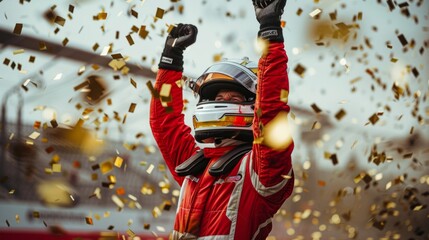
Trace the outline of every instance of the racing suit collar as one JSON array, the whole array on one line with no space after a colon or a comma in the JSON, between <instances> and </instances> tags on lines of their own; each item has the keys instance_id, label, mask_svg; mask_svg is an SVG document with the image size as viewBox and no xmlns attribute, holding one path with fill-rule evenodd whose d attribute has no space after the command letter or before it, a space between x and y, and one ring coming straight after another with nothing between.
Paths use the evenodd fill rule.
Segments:
<instances>
[{"instance_id":1,"label":"racing suit collar","mask_svg":"<svg viewBox=\"0 0 429 240\"><path fill-rule=\"evenodd\" d=\"M212 144L211 146L207 146L203 148L204 156L207 158L215 158L223 156L224 154L233 149L237 146L243 144L244 142L238 140L232 139L223 139L220 143L216 144Z\"/></svg>"},{"instance_id":2,"label":"racing suit collar","mask_svg":"<svg viewBox=\"0 0 429 240\"><path fill-rule=\"evenodd\" d=\"M224 146L224 147L206 148L203 149L204 157L209 158L218 158L222 156L236 147L237 146Z\"/></svg>"}]
</instances>

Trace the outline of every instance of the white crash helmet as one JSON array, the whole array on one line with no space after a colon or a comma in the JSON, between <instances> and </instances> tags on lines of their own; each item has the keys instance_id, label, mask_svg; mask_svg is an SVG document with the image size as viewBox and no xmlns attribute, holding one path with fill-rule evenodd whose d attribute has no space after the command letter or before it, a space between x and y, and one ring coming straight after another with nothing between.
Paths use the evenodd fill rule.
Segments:
<instances>
[{"instance_id":1,"label":"white crash helmet","mask_svg":"<svg viewBox=\"0 0 429 240\"><path fill-rule=\"evenodd\" d=\"M249 61L247 57L240 60L223 60L212 65L194 82L193 91L199 95L199 99L193 117L193 124L195 132L195 139L199 142L203 142L204 139L213 138L219 140L230 138L248 142L253 142L253 135L252 126L254 115L254 105L256 96L257 74L258 66L256 62ZM241 93L245 98L245 102L214 101L217 94L221 90L232 90Z\"/></svg>"}]
</instances>

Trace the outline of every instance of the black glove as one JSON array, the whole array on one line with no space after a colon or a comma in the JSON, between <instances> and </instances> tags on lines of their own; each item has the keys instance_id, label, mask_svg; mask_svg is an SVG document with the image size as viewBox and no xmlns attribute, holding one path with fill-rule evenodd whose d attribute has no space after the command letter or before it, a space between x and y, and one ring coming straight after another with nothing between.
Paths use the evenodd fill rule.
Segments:
<instances>
[{"instance_id":1,"label":"black glove","mask_svg":"<svg viewBox=\"0 0 429 240\"><path fill-rule=\"evenodd\" d=\"M252 0L255 10L256 17L260 25L260 29L257 36L268 40L272 42L284 42L282 31L281 24L280 26L281 15L283 14L284 8L286 4L286 0Z\"/></svg>"},{"instance_id":2,"label":"black glove","mask_svg":"<svg viewBox=\"0 0 429 240\"><path fill-rule=\"evenodd\" d=\"M167 69L179 71L183 71L183 52L185 49L196 41L198 31L196 26L189 24L179 24L175 27L171 31L167 37L162 55L158 66L163 69Z\"/></svg>"}]
</instances>

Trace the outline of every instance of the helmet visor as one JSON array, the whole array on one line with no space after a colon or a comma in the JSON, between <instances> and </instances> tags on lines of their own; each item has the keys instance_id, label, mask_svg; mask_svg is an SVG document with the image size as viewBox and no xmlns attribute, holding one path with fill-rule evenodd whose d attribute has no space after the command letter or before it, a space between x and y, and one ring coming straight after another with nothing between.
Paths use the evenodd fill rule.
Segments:
<instances>
[{"instance_id":1,"label":"helmet visor","mask_svg":"<svg viewBox=\"0 0 429 240\"><path fill-rule=\"evenodd\" d=\"M249 91L256 94L256 84L257 76L249 69L244 66L234 62L221 62L211 66L196 80L195 84L194 91L200 94L200 90L202 86L211 81L216 80L234 81L237 82Z\"/></svg>"}]
</instances>

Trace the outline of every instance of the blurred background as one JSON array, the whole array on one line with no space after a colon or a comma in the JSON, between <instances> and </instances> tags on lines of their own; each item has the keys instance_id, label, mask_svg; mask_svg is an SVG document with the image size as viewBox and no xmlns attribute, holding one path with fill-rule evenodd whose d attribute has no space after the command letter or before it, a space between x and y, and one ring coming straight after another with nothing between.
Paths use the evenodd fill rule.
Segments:
<instances>
[{"instance_id":1,"label":"blurred background","mask_svg":"<svg viewBox=\"0 0 429 240\"><path fill-rule=\"evenodd\" d=\"M85 0L63 1L0 0L0 94L1 98L0 161L0 239L166 239L173 225L179 188L168 172L149 128L150 87L153 83L169 26L178 23L190 23L196 25L199 31L197 42L186 50L184 76L194 79L213 63L222 59L247 57L257 61L262 51L256 39L258 27L251 1L130 0L106 1ZM429 239L429 219L429 117L428 90L429 2L422 0L379 0L375 1L315 0L289 0L282 18L286 50L289 56L290 106L289 121L295 143L293 161L296 178L294 193L274 217L274 225L269 239ZM191 115L197 100L189 89L184 88L186 122L190 125Z\"/></svg>"}]
</instances>

